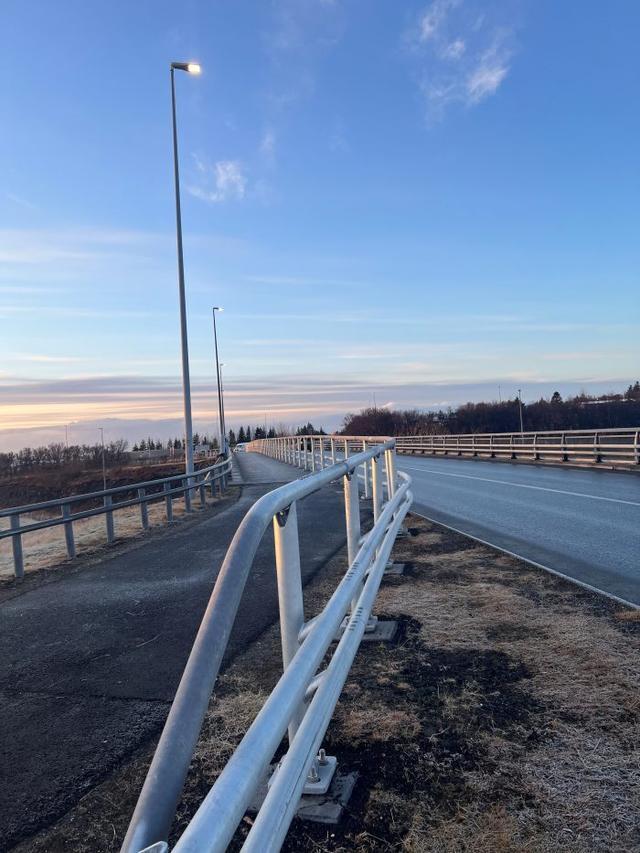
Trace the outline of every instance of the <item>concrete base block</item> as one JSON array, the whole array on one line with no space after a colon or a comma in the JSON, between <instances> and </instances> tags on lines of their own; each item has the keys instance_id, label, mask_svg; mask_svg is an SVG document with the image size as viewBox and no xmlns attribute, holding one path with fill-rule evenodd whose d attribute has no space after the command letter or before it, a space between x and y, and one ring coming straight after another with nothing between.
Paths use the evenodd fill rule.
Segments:
<instances>
[{"instance_id":1,"label":"concrete base block","mask_svg":"<svg viewBox=\"0 0 640 853\"><path fill-rule=\"evenodd\" d=\"M326 824L333 825L339 823L357 780L357 772L343 774L336 772L331 786L325 795L302 796L296 815L300 819Z\"/></svg>"},{"instance_id":2,"label":"concrete base block","mask_svg":"<svg viewBox=\"0 0 640 853\"><path fill-rule=\"evenodd\" d=\"M397 629L397 621L382 621L377 619L377 617L370 617L375 621L375 625L370 621L362 638L362 643L371 642L390 642L394 639ZM340 628L334 640L339 641L343 635L346 625L346 621Z\"/></svg>"},{"instance_id":3,"label":"concrete base block","mask_svg":"<svg viewBox=\"0 0 640 853\"><path fill-rule=\"evenodd\" d=\"M329 788L325 794L303 795L300 800L296 814L298 818L315 822L332 825L337 824L341 818L357 780L357 772L343 773L336 769ZM267 778L260 785L256 794L249 807L250 812L257 813L267 795L268 789ZM270 769L269 777L277 766L273 765Z\"/></svg>"},{"instance_id":4,"label":"concrete base block","mask_svg":"<svg viewBox=\"0 0 640 853\"><path fill-rule=\"evenodd\" d=\"M408 530L403 524L398 530L396 537L398 539L406 538L406 537L410 535Z\"/></svg>"},{"instance_id":5,"label":"concrete base block","mask_svg":"<svg viewBox=\"0 0 640 853\"><path fill-rule=\"evenodd\" d=\"M389 562L385 568L383 576L401 576L404 574L405 564L403 563L399 563Z\"/></svg>"}]
</instances>

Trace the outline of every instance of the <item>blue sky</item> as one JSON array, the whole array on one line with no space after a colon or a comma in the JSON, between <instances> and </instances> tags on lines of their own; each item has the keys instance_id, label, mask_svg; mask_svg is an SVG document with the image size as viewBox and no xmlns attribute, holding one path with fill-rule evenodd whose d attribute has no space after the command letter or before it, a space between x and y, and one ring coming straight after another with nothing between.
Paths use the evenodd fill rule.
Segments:
<instances>
[{"instance_id":1,"label":"blue sky","mask_svg":"<svg viewBox=\"0 0 640 853\"><path fill-rule=\"evenodd\" d=\"M180 377L168 62L193 59L202 63L203 75L177 77L190 344L196 426L213 428L215 414L210 307L224 305L220 328L229 423L314 421L333 428L347 411L372 403L428 407L509 395L521 386L525 400L559 389L617 390L638 375L638 214L640 209L638 3L621 0L606 8L594 2L435 0L431 3L351 0L274 0L270 2L108 2L4 0L1 42L0 229L0 447L58 438L61 424L72 422L76 440L88 440L104 422L112 436L165 435L180 431Z\"/></svg>"}]
</instances>

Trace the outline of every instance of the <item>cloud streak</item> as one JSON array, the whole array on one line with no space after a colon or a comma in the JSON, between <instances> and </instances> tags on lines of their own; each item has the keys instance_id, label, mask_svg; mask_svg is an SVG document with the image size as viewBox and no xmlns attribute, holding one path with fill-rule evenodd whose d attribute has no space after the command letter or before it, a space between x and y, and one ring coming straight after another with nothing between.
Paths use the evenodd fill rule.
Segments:
<instances>
[{"instance_id":1,"label":"cloud streak","mask_svg":"<svg viewBox=\"0 0 640 853\"><path fill-rule=\"evenodd\" d=\"M415 63L420 87L425 99L428 120L441 119L448 108L453 105L469 108L476 106L497 93L509 74L514 53L514 25L504 21L504 7L477 6L474 0L435 0L420 13L409 36L410 53Z\"/></svg>"},{"instance_id":2,"label":"cloud streak","mask_svg":"<svg viewBox=\"0 0 640 853\"><path fill-rule=\"evenodd\" d=\"M212 164L194 154L194 161L197 173L200 179L200 183L190 183L187 187L187 191L196 198L213 203L220 203L234 200L239 201L245 198L248 180L240 160L219 160Z\"/></svg>"}]
</instances>

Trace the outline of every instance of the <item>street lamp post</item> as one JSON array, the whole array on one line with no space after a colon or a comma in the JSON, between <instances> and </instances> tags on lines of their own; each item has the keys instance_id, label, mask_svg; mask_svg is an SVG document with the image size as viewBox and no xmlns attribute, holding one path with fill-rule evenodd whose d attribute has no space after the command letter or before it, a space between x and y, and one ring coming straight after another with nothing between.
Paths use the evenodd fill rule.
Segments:
<instances>
[{"instance_id":1,"label":"street lamp post","mask_svg":"<svg viewBox=\"0 0 640 853\"><path fill-rule=\"evenodd\" d=\"M224 389L223 372L222 368L225 367L225 363L220 362L220 387L222 411L222 418L224 441L225 452L228 452L228 441L226 431L226 423L224 405Z\"/></svg>"},{"instance_id":2,"label":"street lamp post","mask_svg":"<svg viewBox=\"0 0 640 853\"><path fill-rule=\"evenodd\" d=\"M520 420L520 432L522 435L524 431L523 426L523 414L521 394L521 389L518 389L519 414Z\"/></svg>"},{"instance_id":3,"label":"street lamp post","mask_svg":"<svg viewBox=\"0 0 640 853\"><path fill-rule=\"evenodd\" d=\"M217 336L216 317L216 311L220 312L224 310L218 306L212 307L214 338L214 343L216 367L218 402L221 446L221 450L226 456L226 436L223 401L222 391L221 374L219 359Z\"/></svg>"},{"instance_id":4,"label":"street lamp post","mask_svg":"<svg viewBox=\"0 0 640 853\"><path fill-rule=\"evenodd\" d=\"M174 175L175 189L176 221L178 272L180 323L181 341L185 431L185 468L187 476L194 472L192 428L191 401L186 310L181 214L178 151L175 86L174 71L179 70L194 74L200 74L200 66L195 63L184 63L172 62L170 67L172 110Z\"/></svg>"},{"instance_id":5,"label":"street lamp post","mask_svg":"<svg viewBox=\"0 0 640 853\"><path fill-rule=\"evenodd\" d=\"M103 485L103 489L105 492L107 487L106 478L105 450L104 439L104 428L100 427L98 429L100 430L101 436L102 463Z\"/></svg>"}]
</instances>

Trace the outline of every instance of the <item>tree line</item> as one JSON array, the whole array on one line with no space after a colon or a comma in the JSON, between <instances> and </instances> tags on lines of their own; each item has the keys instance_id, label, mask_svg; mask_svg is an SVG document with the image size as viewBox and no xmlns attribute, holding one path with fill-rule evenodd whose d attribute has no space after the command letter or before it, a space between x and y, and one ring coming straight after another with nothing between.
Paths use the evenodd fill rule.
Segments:
<instances>
[{"instance_id":1,"label":"tree line","mask_svg":"<svg viewBox=\"0 0 640 853\"><path fill-rule=\"evenodd\" d=\"M184 451L185 446L185 442L184 438L170 438L165 441L149 437L133 444L132 452L152 450ZM206 433L202 435L196 431L192 438L194 448L201 446L207 446L213 450L219 449L219 442L217 437L210 437Z\"/></svg>"},{"instance_id":2,"label":"tree line","mask_svg":"<svg viewBox=\"0 0 640 853\"><path fill-rule=\"evenodd\" d=\"M44 469L59 469L69 467L81 469L99 468L102 464L103 448L101 443L94 444L70 445L63 443L52 443L48 445L32 448L26 447L16 452L0 452L0 476L8 476L12 474ZM127 451L128 443L124 438L104 444L104 455L105 465L110 467L125 463L128 457Z\"/></svg>"},{"instance_id":3,"label":"tree line","mask_svg":"<svg viewBox=\"0 0 640 853\"><path fill-rule=\"evenodd\" d=\"M499 433L520 432L520 401L516 398L511 400L475 403L469 402L458 407L426 412L416 409L395 411L384 408L371 407L345 417L341 432L346 435L386 435L390 436L470 433ZM636 381L622 394L609 394L596 397L582 393L564 400L557 390L549 399L541 398L533 403L522 404L522 418L524 431L595 429L635 427L640 426L640 383Z\"/></svg>"},{"instance_id":4,"label":"tree line","mask_svg":"<svg viewBox=\"0 0 640 853\"><path fill-rule=\"evenodd\" d=\"M274 427L270 427L268 430L262 426L257 426L252 429L249 425L245 429L242 425L236 433L233 429L229 430L228 436L229 444L234 447L237 443L242 443L260 439L281 437L295 435L299 436L304 435L322 435L326 434L322 428L316 428L310 421L308 423L293 430L284 424L280 424Z\"/></svg>"}]
</instances>

